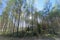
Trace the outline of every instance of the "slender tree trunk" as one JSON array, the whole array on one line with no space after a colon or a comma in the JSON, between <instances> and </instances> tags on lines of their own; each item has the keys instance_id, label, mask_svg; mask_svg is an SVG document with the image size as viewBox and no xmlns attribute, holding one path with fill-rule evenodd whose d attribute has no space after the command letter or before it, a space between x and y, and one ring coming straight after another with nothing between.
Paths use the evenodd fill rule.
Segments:
<instances>
[{"instance_id":1,"label":"slender tree trunk","mask_svg":"<svg viewBox=\"0 0 60 40\"><path fill-rule=\"evenodd\" d=\"M20 12L19 14L18 24L17 29L17 37L18 35L19 28L20 20Z\"/></svg>"}]
</instances>

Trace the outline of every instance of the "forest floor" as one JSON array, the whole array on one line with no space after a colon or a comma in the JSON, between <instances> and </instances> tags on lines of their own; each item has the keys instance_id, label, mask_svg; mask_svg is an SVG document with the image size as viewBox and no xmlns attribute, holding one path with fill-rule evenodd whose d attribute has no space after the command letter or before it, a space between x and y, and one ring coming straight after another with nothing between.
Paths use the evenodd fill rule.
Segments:
<instances>
[{"instance_id":1,"label":"forest floor","mask_svg":"<svg viewBox=\"0 0 60 40\"><path fill-rule=\"evenodd\" d=\"M11 37L0 36L0 40L60 40L60 38L47 38L35 37L27 37L23 38Z\"/></svg>"}]
</instances>

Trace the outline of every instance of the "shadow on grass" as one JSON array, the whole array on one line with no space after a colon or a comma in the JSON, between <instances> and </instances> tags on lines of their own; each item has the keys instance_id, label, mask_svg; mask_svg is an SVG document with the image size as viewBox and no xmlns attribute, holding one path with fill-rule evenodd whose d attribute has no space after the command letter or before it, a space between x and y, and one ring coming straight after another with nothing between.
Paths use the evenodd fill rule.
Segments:
<instances>
[{"instance_id":1,"label":"shadow on grass","mask_svg":"<svg viewBox=\"0 0 60 40\"><path fill-rule=\"evenodd\" d=\"M11 33L3 34L0 36L11 37L17 37L21 38L24 37L28 37L37 36L37 34L31 31L31 32L20 31L20 33L19 31L17 35L17 32Z\"/></svg>"},{"instance_id":2,"label":"shadow on grass","mask_svg":"<svg viewBox=\"0 0 60 40\"><path fill-rule=\"evenodd\" d=\"M37 36L37 33L31 31L31 32L20 31L20 33L19 31L17 36L17 32L6 34L2 34L1 36L7 37L18 38L26 38L27 39L31 37L34 39L38 39L47 40L55 40L55 38L52 38L55 36L52 34L47 36L43 34L38 34Z\"/></svg>"}]
</instances>

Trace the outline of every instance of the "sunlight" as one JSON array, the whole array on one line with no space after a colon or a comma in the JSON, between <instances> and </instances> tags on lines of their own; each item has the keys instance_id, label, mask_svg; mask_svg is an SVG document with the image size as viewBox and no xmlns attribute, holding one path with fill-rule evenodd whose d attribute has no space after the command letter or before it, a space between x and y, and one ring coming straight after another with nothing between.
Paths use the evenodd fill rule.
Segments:
<instances>
[{"instance_id":1,"label":"sunlight","mask_svg":"<svg viewBox=\"0 0 60 40\"><path fill-rule=\"evenodd\" d=\"M31 21L32 17L31 14L29 18Z\"/></svg>"}]
</instances>

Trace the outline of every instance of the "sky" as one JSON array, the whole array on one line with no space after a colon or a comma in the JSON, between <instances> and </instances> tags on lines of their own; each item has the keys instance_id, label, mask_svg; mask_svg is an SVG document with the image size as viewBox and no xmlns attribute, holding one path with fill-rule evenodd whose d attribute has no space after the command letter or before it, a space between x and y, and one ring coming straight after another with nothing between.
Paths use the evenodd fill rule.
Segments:
<instances>
[{"instance_id":1,"label":"sky","mask_svg":"<svg viewBox=\"0 0 60 40\"><path fill-rule=\"evenodd\" d=\"M6 6L6 2L8 2L6 0L2 0L2 5L0 7L0 15L1 15L3 10Z\"/></svg>"},{"instance_id":2,"label":"sky","mask_svg":"<svg viewBox=\"0 0 60 40\"><path fill-rule=\"evenodd\" d=\"M43 10L46 0L36 0L35 3L36 8L39 10ZM55 5L55 0L50 0L52 4L52 6Z\"/></svg>"},{"instance_id":3,"label":"sky","mask_svg":"<svg viewBox=\"0 0 60 40\"><path fill-rule=\"evenodd\" d=\"M39 10L37 11L43 10L44 6L46 0L33 0L35 1L35 5L34 6ZM1 16L2 12L6 6L6 2L8 2L6 0L2 0L2 5L0 7L0 14ZM50 0L52 3L52 5L55 5L55 0Z\"/></svg>"}]
</instances>

